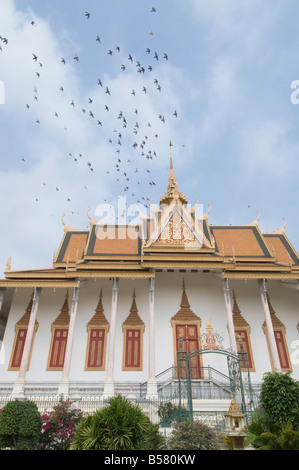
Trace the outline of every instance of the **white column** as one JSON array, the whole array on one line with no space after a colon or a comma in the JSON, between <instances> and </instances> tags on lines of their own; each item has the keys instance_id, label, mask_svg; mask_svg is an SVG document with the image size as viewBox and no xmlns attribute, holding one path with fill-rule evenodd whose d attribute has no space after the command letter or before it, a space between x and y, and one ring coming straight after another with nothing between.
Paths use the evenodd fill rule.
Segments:
<instances>
[{"instance_id":1,"label":"white column","mask_svg":"<svg viewBox=\"0 0 299 470\"><path fill-rule=\"evenodd\" d=\"M268 303L266 286L265 279L258 281L264 312L267 330L270 350L273 362L273 367L276 372L281 372L281 367L275 339L273 326L269 307Z\"/></svg>"},{"instance_id":2,"label":"white column","mask_svg":"<svg viewBox=\"0 0 299 470\"><path fill-rule=\"evenodd\" d=\"M109 397L114 395L114 358L115 352L116 330L117 309L118 291L118 278L114 278L113 281L112 294L111 317L110 323L109 342L108 356L107 369L107 374L106 379L104 385L103 397Z\"/></svg>"},{"instance_id":3,"label":"white column","mask_svg":"<svg viewBox=\"0 0 299 470\"><path fill-rule=\"evenodd\" d=\"M0 289L0 312L2 307L3 302L6 289L4 288L2 289Z\"/></svg>"},{"instance_id":4,"label":"white column","mask_svg":"<svg viewBox=\"0 0 299 470\"><path fill-rule=\"evenodd\" d=\"M28 325L25 343L23 351L22 358L17 381L14 384L12 392L12 395L21 398L25 398L25 394L24 390L26 373L27 372L30 354L33 337L35 325L37 311L41 292L42 288L35 288L31 312Z\"/></svg>"},{"instance_id":5,"label":"white column","mask_svg":"<svg viewBox=\"0 0 299 470\"><path fill-rule=\"evenodd\" d=\"M59 384L58 390L58 394L68 396L69 392L70 375L70 371L72 352L74 336L75 325L78 305L80 284L78 287L74 287L73 291L73 295L70 316L67 341L62 378Z\"/></svg>"},{"instance_id":6,"label":"white column","mask_svg":"<svg viewBox=\"0 0 299 470\"><path fill-rule=\"evenodd\" d=\"M223 285L224 297L226 309L228 326L228 330L230 343L230 346L232 353L237 355L238 351L237 352L237 347L235 334L232 309L230 295L230 290L228 282L228 279L222 279Z\"/></svg>"},{"instance_id":7,"label":"white column","mask_svg":"<svg viewBox=\"0 0 299 470\"><path fill-rule=\"evenodd\" d=\"M155 328L154 305L154 300L155 282L154 278L150 278L149 281L149 375L147 383L147 398L157 398L158 394L157 389L157 384L155 376Z\"/></svg>"}]
</instances>

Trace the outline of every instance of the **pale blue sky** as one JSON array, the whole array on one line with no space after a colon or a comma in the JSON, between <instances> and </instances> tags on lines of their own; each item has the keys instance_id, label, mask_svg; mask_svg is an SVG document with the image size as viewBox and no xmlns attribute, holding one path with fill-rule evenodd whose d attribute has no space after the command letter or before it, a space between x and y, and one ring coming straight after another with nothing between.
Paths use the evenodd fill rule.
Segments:
<instances>
[{"instance_id":1,"label":"pale blue sky","mask_svg":"<svg viewBox=\"0 0 299 470\"><path fill-rule=\"evenodd\" d=\"M72 227L86 229L89 223L86 210L96 219L99 206L105 201L117 208L117 197L126 197L127 207L134 207L138 199L143 205L148 196L155 205L166 189L169 173L169 142L171 138L175 173L181 190L193 205L198 198L205 212L211 203L210 224L246 224L252 222L260 211L260 229L266 232L275 231L287 220L286 232L295 248L299 248L298 196L299 142L299 106L291 102L291 83L299 78L299 59L298 2L294 0L160 0L154 2L133 0L91 0L83 2L76 0L0 0L0 80L5 88L5 103L0 105L0 191L1 199L0 268L3 273L7 257L12 256L12 269L50 267L63 233L61 218L65 212L65 222ZM84 14L90 12L89 20Z\"/></svg>"}]
</instances>

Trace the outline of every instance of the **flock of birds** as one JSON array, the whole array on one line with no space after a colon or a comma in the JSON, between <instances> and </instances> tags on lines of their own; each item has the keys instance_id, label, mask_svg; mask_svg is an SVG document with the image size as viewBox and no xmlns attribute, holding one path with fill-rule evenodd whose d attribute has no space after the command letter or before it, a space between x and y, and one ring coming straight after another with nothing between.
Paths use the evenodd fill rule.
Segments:
<instances>
[{"instance_id":1,"label":"flock of birds","mask_svg":"<svg viewBox=\"0 0 299 470\"><path fill-rule=\"evenodd\" d=\"M129 196L136 202L148 207L147 200L149 188L157 185L151 174L152 170L150 162L158 157L158 147L159 131L168 118L176 119L178 115L177 110L173 109L168 116L158 112L154 123L148 121L145 125L145 115L139 120L139 116L143 113L143 109L139 110L135 100L132 104L132 109L127 111L120 109L115 113L115 109L110 104L109 99L113 93L113 84L105 83L102 77L96 77L96 88L103 92L94 97L88 97L87 103L82 106L82 102L77 103L74 98L67 104L81 114L88 117L97 128L106 130L99 137L99 143L105 139L114 149L114 156L107 162L106 155L98 157L103 159L107 165L105 172L110 179L108 185L119 184L119 193ZM104 41L99 34L92 39L101 46L102 53L111 57L117 54L123 59L119 64L121 72L134 71L141 77L148 73L147 81L142 82L134 79L134 88L129 89L133 100L139 94L144 96L152 92L154 86L159 95L162 91L162 85L153 73L158 62L168 62L168 55L165 51L161 54L149 47L144 47L147 57L152 59L146 65L137 60L132 53L128 54L125 63L120 46L115 46L105 50L103 46ZM87 171L95 174L98 168L102 175L103 162L99 165L84 155L84 151L70 149L68 159L76 164L80 163L84 165ZM32 52L32 59L37 68L35 72L36 85L33 91L33 99L35 104L39 99L39 86L38 81L42 76L44 64L36 52ZM64 67L69 60L75 63L80 63L81 58L77 53L69 59L62 57L58 59ZM59 110L53 110L53 118L63 121L64 130L68 130ZM65 94L67 86L58 84L61 95ZM7 46L9 40L0 36L1 46ZM87 21L92 21L92 13L85 11L85 17ZM34 104L29 102L25 105L28 110L35 109ZM64 198L67 203L71 203L71 195ZM102 76L108 77L107 70L102 70ZM35 117L35 123L40 126L41 120ZM87 190L88 184L82 184L82 189ZM151 13L157 13L156 8L152 6ZM38 27L36 23L32 20L31 27ZM58 192L62 189L57 185L54 190ZM26 162L28 158L22 157L22 163ZM154 37L153 31L149 31L149 36ZM73 208L70 212L74 214L77 210ZM145 126L147 130L140 138L141 131L145 132ZM136 83L140 83L140 88L136 88ZM141 175L145 172L146 178ZM38 195L35 200L39 202ZM48 185L44 181L43 186ZM101 100L98 104L99 95ZM105 118L109 113L109 118Z\"/></svg>"}]
</instances>

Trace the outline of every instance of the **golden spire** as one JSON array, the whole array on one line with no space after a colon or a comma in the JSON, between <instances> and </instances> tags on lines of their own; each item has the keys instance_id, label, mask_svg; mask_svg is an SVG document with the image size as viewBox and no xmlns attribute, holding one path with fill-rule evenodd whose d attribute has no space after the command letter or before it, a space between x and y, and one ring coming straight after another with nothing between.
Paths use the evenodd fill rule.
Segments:
<instances>
[{"instance_id":1,"label":"golden spire","mask_svg":"<svg viewBox=\"0 0 299 470\"><path fill-rule=\"evenodd\" d=\"M170 145L169 143L170 149L170 178L174 178L173 167L172 155L171 151L172 143L170 139Z\"/></svg>"},{"instance_id":2,"label":"golden spire","mask_svg":"<svg viewBox=\"0 0 299 470\"><path fill-rule=\"evenodd\" d=\"M171 139L170 141L170 177L169 177L167 189L164 195L160 200L160 204L165 204L169 205L173 200L174 199L179 199L183 204L187 204L189 199L182 195L183 194L179 191L177 181L174 175L173 167L173 163L171 150L172 144Z\"/></svg>"},{"instance_id":3,"label":"golden spire","mask_svg":"<svg viewBox=\"0 0 299 470\"><path fill-rule=\"evenodd\" d=\"M109 330L110 325L104 313L104 310L102 300L103 296L102 291L102 289L101 289L97 306L95 312L95 313L87 325L87 328L93 326L107 326Z\"/></svg>"},{"instance_id":4,"label":"golden spire","mask_svg":"<svg viewBox=\"0 0 299 470\"><path fill-rule=\"evenodd\" d=\"M137 326L144 327L144 323L140 317L138 313L138 309L136 304L136 300L135 287L133 290L132 301L132 303L129 314L125 321L124 320L123 326Z\"/></svg>"},{"instance_id":5,"label":"golden spire","mask_svg":"<svg viewBox=\"0 0 299 470\"><path fill-rule=\"evenodd\" d=\"M186 288L184 279L183 278L183 283L182 288L183 292L182 294L181 303L180 305L181 309L189 309L190 307L190 306L186 292Z\"/></svg>"}]
</instances>

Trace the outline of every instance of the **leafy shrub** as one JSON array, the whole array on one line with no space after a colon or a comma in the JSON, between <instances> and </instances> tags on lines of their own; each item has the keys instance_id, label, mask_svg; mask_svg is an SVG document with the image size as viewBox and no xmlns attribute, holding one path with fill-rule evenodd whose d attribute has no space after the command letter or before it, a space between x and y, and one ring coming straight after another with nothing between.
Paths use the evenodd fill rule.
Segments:
<instances>
[{"instance_id":1,"label":"leafy shrub","mask_svg":"<svg viewBox=\"0 0 299 470\"><path fill-rule=\"evenodd\" d=\"M188 412L185 407L181 407L170 402L163 402L159 407L158 411L158 415L161 420L162 424L169 424L174 421L178 422L187 417L189 413Z\"/></svg>"},{"instance_id":2,"label":"leafy shrub","mask_svg":"<svg viewBox=\"0 0 299 470\"><path fill-rule=\"evenodd\" d=\"M217 436L211 428L201 422L197 420L195 421L185 420L178 423L173 430L170 438L168 443L170 450L217 450L218 446L217 443Z\"/></svg>"},{"instance_id":3,"label":"leafy shrub","mask_svg":"<svg viewBox=\"0 0 299 470\"><path fill-rule=\"evenodd\" d=\"M153 450L162 446L163 442L163 438L159 433L159 427L152 424L150 420L140 408L127 399L119 395L109 399L107 405L93 414L83 418L77 428L71 448L77 450Z\"/></svg>"},{"instance_id":4,"label":"leafy shrub","mask_svg":"<svg viewBox=\"0 0 299 470\"><path fill-rule=\"evenodd\" d=\"M42 420L36 404L30 401L25 401L13 400L15 401L8 402L1 411L0 420L0 449L7 448L11 448L15 450L34 450L39 439L42 427Z\"/></svg>"},{"instance_id":5,"label":"leafy shrub","mask_svg":"<svg viewBox=\"0 0 299 470\"><path fill-rule=\"evenodd\" d=\"M80 409L73 409L71 400L66 400L60 399L59 403L53 407L53 411L49 412L45 411L42 415L42 420L43 424L42 433L37 446L38 450L65 450L69 449L73 436L74 436L76 427L82 418L83 414Z\"/></svg>"}]
</instances>

